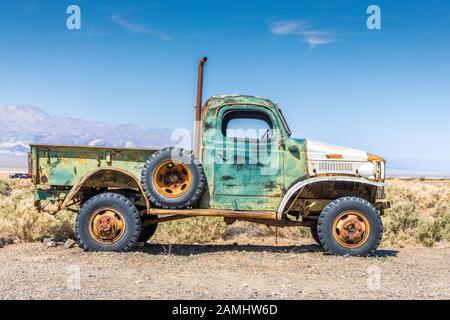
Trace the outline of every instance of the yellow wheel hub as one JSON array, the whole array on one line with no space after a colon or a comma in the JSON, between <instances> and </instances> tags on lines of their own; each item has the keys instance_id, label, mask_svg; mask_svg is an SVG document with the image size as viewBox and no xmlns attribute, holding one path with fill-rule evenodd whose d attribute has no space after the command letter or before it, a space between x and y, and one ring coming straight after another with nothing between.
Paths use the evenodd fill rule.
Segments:
<instances>
[{"instance_id":1,"label":"yellow wheel hub","mask_svg":"<svg viewBox=\"0 0 450 320\"><path fill-rule=\"evenodd\" d=\"M358 211L345 211L337 216L334 221L333 226L333 235L335 239L338 243L344 247L349 248L356 248L364 244L367 240L369 236L370 232L370 225L368 221L364 215Z\"/></svg>"},{"instance_id":2,"label":"yellow wheel hub","mask_svg":"<svg viewBox=\"0 0 450 320\"><path fill-rule=\"evenodd\" d=\"M160 164L156 170L153 178L153 182L156 189L160 194L166 197L171 198L176 198L181 196L186 193L189 189L191 184L192 178L191 174L188 168L185 164L178 162L169 160Z\"/></svg>"},{"instance_id":3,"label":"yellow wheel hub","mask_svg":"<svg viewBox=\"0 0 450 320\"><path fill-rule=\"evenodd\" d=\"M116 209L108 207L98 209L92 213L90 218L89 225L89 231L91 236L98 242L104 244L111 244L119 241L122 237L125 231L126 222L121 212Z\"/></svg>"}]
</instances>

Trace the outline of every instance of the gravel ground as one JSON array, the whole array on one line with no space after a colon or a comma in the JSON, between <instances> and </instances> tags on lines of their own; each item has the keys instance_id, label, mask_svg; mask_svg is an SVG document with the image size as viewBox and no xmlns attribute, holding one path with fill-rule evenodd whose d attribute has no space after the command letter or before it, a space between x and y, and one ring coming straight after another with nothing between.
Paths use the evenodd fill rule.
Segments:
<instances>
[{"instance_id":1,"label":"gravel ground","mask_svg":"<svg viewBox=\"0 0 450 320\"><path fill-rule=\"evenodd\" d=\"M0 298L5 299L301 299L381 299L450 299L450 248L425 248L379 249L377 257L366 258L354 257L340 257L325 255L318 246L307 243L280 242L276 245L266 239L266 243L248 244L219 243L204 245L173 245L147 244L144 248L126 253L95 253L83 252L80 248L48 247L42 243L12 244L0 249Z\"/></svg>"}]
</instances>

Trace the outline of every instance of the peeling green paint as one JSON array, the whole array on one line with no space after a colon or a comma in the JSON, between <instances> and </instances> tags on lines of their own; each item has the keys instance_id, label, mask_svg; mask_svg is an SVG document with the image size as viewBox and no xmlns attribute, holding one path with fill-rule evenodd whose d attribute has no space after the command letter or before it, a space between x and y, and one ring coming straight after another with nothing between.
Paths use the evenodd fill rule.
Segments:
<instances>
[{"instance_id":1,"label":"peeling green paint","mask_svg":"<svg viewBox=\"0 0 450 320\"><path fill-rule=\"evenodd\" d=\"M70 146L32 145L33 166L38 166L38 175L35 179L39 184L43 184L51 186L74 186L86 175L100 168L116 168L125 170L139 179L143 165L150 155L156 151L155 149L100 148L96 147L84 147ZM108 155L112 161L107 161Z\"/></svg>"}]
</instances>

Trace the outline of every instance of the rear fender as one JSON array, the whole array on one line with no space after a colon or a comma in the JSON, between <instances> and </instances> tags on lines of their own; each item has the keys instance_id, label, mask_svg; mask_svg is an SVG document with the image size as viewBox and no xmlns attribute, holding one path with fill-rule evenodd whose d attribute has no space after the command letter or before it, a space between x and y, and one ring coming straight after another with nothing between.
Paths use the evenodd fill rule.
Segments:
<instances>
[{"instance_id":1,"label":"rear fender","mask_svg":"<svg viewBox=\"0 0 450 320\"><path fill-rule=\"evenodd\" d=\"M137 189L142 196L146 204L146 210L149 214L150 207L150 203L143 189L139 180L132 174L123 169L111 168L99 168L86 175L79 180L75 186L73 186L61 205L61 209L65 209L69 204L79 193L82 187L112 187L132 189Z\"/></svg>"}]
</instances>

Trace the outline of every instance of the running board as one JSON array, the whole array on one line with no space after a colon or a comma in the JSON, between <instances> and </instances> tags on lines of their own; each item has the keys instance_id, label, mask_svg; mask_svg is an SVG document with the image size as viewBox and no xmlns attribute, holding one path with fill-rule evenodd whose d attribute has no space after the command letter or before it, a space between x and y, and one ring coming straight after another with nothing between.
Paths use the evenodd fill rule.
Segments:
<instances>
[{"instance_id":1,"label":"running board","mask_svg":"<svg viewBox=\"0 0 450 320\"><path fill-rule=\"evenodd\" d=\"M153 215L168 215L205 216L227 217L232 218L243 218L275 220L277 219L277 213L270 211L249 211L222 209L167 209L151 208L148 212L148 214ZM147 213L147 211L144 212Z\"/></svg>"}]
</instances>

